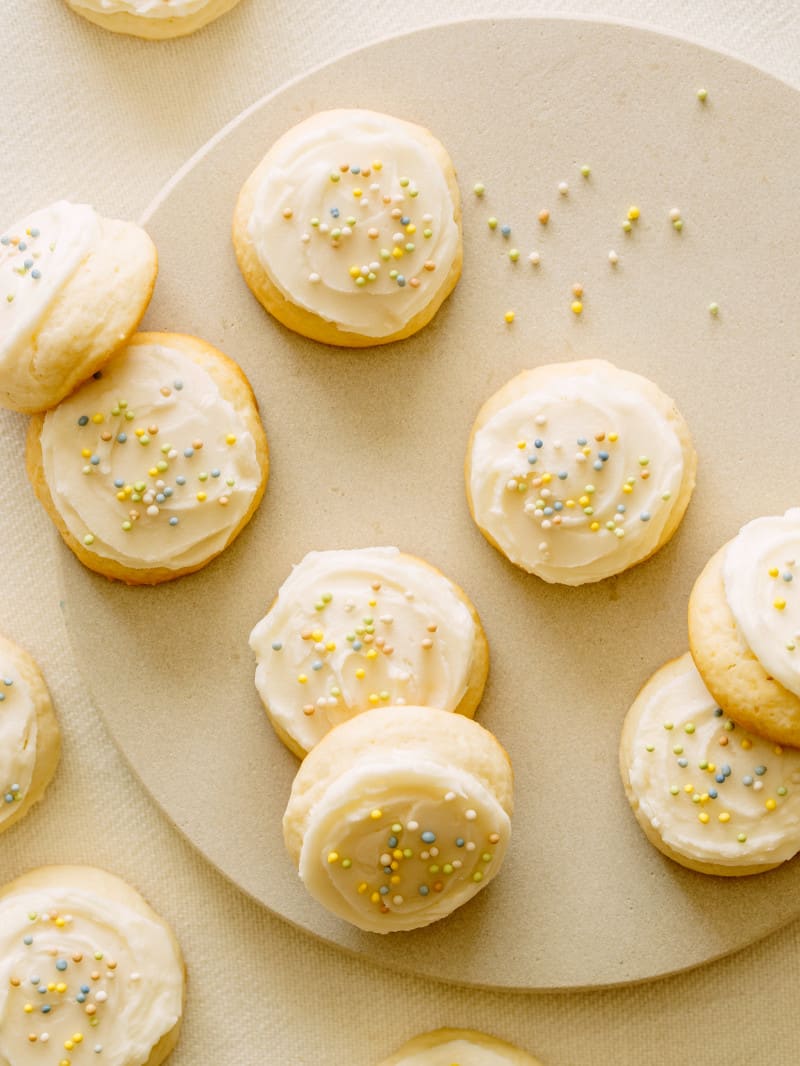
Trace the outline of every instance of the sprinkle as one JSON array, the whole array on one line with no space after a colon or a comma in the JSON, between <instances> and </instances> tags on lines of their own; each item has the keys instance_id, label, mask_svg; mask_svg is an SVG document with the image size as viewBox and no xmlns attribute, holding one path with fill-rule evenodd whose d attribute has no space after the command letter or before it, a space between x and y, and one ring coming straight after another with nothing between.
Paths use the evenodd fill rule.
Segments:
<instances>
[{"instance_id":1,"label":"sprinkle","mask_svg":"<svg viewBox=\"0 0 800 1066\"><path fill-rule=\"evenodd\" d=\"M509 259L513 262L518 262L520 254L518 249L512 247L508 253Z\"/></svg>"},{"instance_id":2,"label":"sprinkle","mask_svg":"<svg viewBox=\"0 0 800 1066\"><path fill-rule=\"evenodd\" d=\"M504 315L504 319L507 324L513 323L515 316L515 312L512 310L507 310Z\"/></svg>"},{"instance_id":3,"label":"sprinkle","mask_svg":"<svg viewBox=\"0 0 800 1066\"><path fill-rule=\"evenodd\" d=\"M610 250L608 254L608 260L611 265L616 266L619 261L619 257L615 250Z\"/></svg>"},{"instance_id":4,"label":"sprinkle","mask_svg":"<svg viewBox=\"0 0 800 1066\"><path fill-rule=\"evenodd\" d=\"M473 189L473 193L478 197L482 197L486 192L486 188L484 184L479 182L474 185Z\"/></svg>"},{"instance_id":5,"label":"sprinkle","mask_svg":"<svg viewBox=\"0 0 800 1066\"><path fill-rule=\"evenodd\" d=\"M583 304L580 300L576 300L571 303L571 310L574 315L578 316L582 314L583 308Z\"/></svg>"},{"instance_id":6,"label":"sprinkle","mask_svg":"<svg viewBox=\"0 0 800 1066\"><path fill-rule=\"evenodd\" d=\"M714 317L718 316L720 308L717 302L713 302L709 304L708 309L709 313Z\"/></svg>"},{"instance_id":7,"label":"sprinkle","mask_svg":"<svg viewBox=\"0 0 800 1066\"><path fill-rule=\"evenodd\" d=\"M532 251L528 257L530 263L534 266L539 266L541 261L540 254L536 251Z\"/></svg>"},{"instance_id":8,"label":"sprinkle","mask_svg":"<svg viewBox=\"0 0 800 1066\"><path fill-rule=\"evenodd\" d=\"M503 224L501 227L501 232L502 236L506 238L510 236L511 232L511 227L507 224Z\"/></svg>"},{"instance_id":9,"label":"sprinkle","mask_svg":"<svg viewBox=\"0 0 800 1066\"><path fill-rule=\"evenodd\" d=\"M697 100L701 103L705 103L707 99L708 95L706 88L699 88L696 93Z\"/></svg>"},{"instance_id":10,"label":"sprinkle","mask_svg":"<svg viewBox=\"0 0 800 1066\"><path fill-rule=\"evenodd\" d=\"M559 194L563 197L567 197L569 190L568 183L565 181L561 181L558 186L558 190Z\"/></svg>"},{"instance_id":11,"label":"sprinkle","mask_svg":"<svg viewBox=\"0 0 800 1066\"><path fill-rule=\"evenodd\" d=\"M491 230L495 230L498 226L498 222L497 218L492 216L488 220L488 225Z\"/></svg>"},{"instance_id":12,"label":"sprinkle","mask_svg":"<svg viewBox=\"0 0 800 1066\"><path fill-rule=\"evenodd\" d=\"M629 207L627 214L627 218L632 221L637 221L640 217L640 210L636 205Z\"/></svg>"},{"instance_id":13,"label":"sprinkle","mask_svg":"<svg viewBox=\"0 0 800 1066\"><path fill-rule=\"evenodd\" d=\"M538 220L541 225L546 225L549 221L550 215L549 210L543 208L538 215Z\"/></svg>"},{"instance_id":14,"label":"sprinkle","mask_svg":"<svg viewBox=\"0 0 800 1066\"><path fill-rule=\"evenodd\" d=\"M583 164L580 169L581 175L586 179L588 179L591 173L591 169L587 164Z\"/></svg>"}]
</instances>

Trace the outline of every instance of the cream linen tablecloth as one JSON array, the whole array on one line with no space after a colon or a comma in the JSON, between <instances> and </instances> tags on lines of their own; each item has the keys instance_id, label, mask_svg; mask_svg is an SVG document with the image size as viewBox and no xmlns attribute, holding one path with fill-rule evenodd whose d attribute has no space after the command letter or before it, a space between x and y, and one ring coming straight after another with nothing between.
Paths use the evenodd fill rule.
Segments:
<instances>
[{"instance_id":1,"label":"cream linen tablecloth","mask_svg":"<svg viewBox=\"0 0 800 1066\"><path fill-rule=\"evenodd\" d=\"M198 856L148 798L115 749L82 686L71 655L59 605L55 533L34 500L23 473L24 418L0 411L0 542L3 562L0 580L0 630L29 648L42 663L56 700L64 734L64 760L44 803L0 839L0 884L42 862L83 862L104 866L134 883L175 928L186 954L190 978L185 1027L173 1066L244 1066L288 1064L371 1066L413 1033L442 1025L481 1027L526 1047L551 1066L725 1063L788 1066L800 1062L795 1018L800 979L800 922L713 966L652 984L617 990L557 995L500 994L465 990L393 974L321 944L254 905ZM508 14L561 14L628 19L734 53L800 87L800 15L792 0L552 0L551 4L473 1L244 0L234 13L184 43L150 44L107 34L70 14L62 0L0 0L3 59L0 174L0 227L58 197L89 201L110 216L136 218L167 178L220 127L257 98L329 58L385 36L450 18Z\"/></svg>"}]
</instances>

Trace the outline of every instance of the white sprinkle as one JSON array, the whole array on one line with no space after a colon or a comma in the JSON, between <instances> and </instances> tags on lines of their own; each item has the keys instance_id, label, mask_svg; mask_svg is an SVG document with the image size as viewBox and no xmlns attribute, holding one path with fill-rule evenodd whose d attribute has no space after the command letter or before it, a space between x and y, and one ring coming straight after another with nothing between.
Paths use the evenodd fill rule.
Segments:
<instances>
[{"instance_id":1,"label":"white sprinkle","mask_svg":"<svg viewBox=\"0 0 800 1066\"><path fill-rule=\"evenodd\" d=\"M581 452L577 452L575 455L575 461L579 463L584 463L586 460L586 456Z\"/></svg>"},{"instance_id":2,"label":"white sprinkle","mask_svg":"<svg viewBox=\"0 0 800 1066\"><path fill-rule=\"evenodd\" d=\"M159 514L159 507L153 503L152 505L148 507L146 512L148 516L154 517Z\"/></svg>"},{"instance_id":3,"label":"white sprinkle","mask_svg":"<svg viewBox=\"0 0 800 1066\"><path fill-rule=\"evenodd\" d=\"M407 829L412 832L417 830L419 828L419 824L416 820L412 820L407 823Z\"/></svg>"},{"instance_id":4,"label":"white sprinkle","mask_svg":"<svg viewBox=\"0 0 800 1066\"><path fill-rule=\"evenodd\" d=\"M469 809L465 811L465 816L466 820L470 821L474 821L477 817L477 812L473 809Z\"/></svg>"},{"instance_id":5,"label":"white sprinkle","mask_svg":"<svg viewBox=\"0 0 800 1066\"><path fill-rule=\"evenodd\" d=\"M40 1034L39 1039L40 1043L47 1043L49 1040L49 1033L45 1032Z\"/></svg>"},{"instance_id":6,"label":"white sprinkle","mask_svg":"<svg viewBox=\"0 0 800 1066\"><path fill-rule=\"evenodd\" d=\"M549 547L548 542L543 541L538 544L538 550L541 552L547 552Z\"/></svg>"},{"instance_id":7,"label":"white sprinkle","mask_svg":"<svg viewBox=\"0 0 800 1066\"><path fill-rule=\"evenodd\" d=\"M476 846L474 842L469 842L465 845L466 851L471 852L475 850Z\"/></svg>"},{"instance_id":8,"label":"white sprinkle","mask_svg":"<svg viewBox=\"0 0 800 1066\"><path fill-rule=\"evenodd\" d=\"M394 704L399 706L403 706L407 703L405 699L401 697L397 697L394 701Z\"/></svg>"},{"instance_id":9,"label":"white sprinkle","mask_svg":"<svg viewBox=\"0 0 800 1066\"><path fill-rule=\"evenodd\" d=\"M430 851L430 855L433 859L434 858L438 857L439 853L439 849L438 848L434 846L429 849Z\"/></svg>"},{"instance_id":10,"label":"white sprinkle","mask_svg":"<svg viewBox=\"0 0 800 1066\"><path fill-rule=\"evenodd\" d=\"M619 257L615 250L610 250L608 254L608 258L609 262L612 266L617 265L619 261Z\"/></svg>"},{"instance_id":11,"label":"white sprinkle","mask_svg":"<svg viewBox=\"0 0 800 1066\"><path fill-rule=\"evenodd\" d=\"M535 425L541 426L545 425L547 421L546 416L541 414L536 416L535 421Z\"/></svg>"},{"instance_id":12,"label":"white sprinkle","mask_svg":"<svg viewBox=\"0 0 800 1066\"><path fill-rule=\"evenodd\" d=\"M397 906L401 906L404 901L403 896L399 895L394 895L392 902Z\"/></svg>"},{"instance_id":13,"label":"white sprinkle","mask_svg":"<svg viewBox=\"0 0 800 1066\"><path fill-rule=\"evenodd\" d=\"M455 859L451 864L452 865L454 869L460 869L462 866L462 862L463 861Z\"/></svg>"},{"instance_id":14,"label":"white sprinkle","mask_svg":"<svg viewBox=\"0 0 800 1066\"><path fill-rule=\"evenodd\" d=\"M549 530L552 526L550 519L544 519L541 524L541 528L544 530Z\"/></svg>"},{"instance_id":15,"label":"white sprinkle","mask_svg":"<svg viewBox=\"0 0 800 1066\"><path fill-rule=\"evenodd\" d=\"M681 218L681 214L680 210L676 207L675 207L670 210L669 214L669 218L671 221L675 221Z\"/></svg>"},{"instance_id":16,"label":"white sprinkle","mask_svg":"<svg viewBox=\"0 0 800 1066\"><path fill-rule=\"evenodd\" d=\"M96 1002L101 1003L105 1002L108 997L105 991L100 990L95 994L95 998Z\"/></svg>"},{"instance_id":17,"label":"white sprinkle","mask_svg":"<svg viewBox=\"0 0 800 1066\"><path fill-rule=\"evenodd\" d=\"M763 789L763 782L759 780L758 780L754 782L753 786L752 786L755 791L759 791Z\"/></svg>"},{"instance_id":18,"label":"white sprinkle","mask_svg":"<svg viewBox=\"0 0 800 1066\"><path fill-rule=\"evenodd\" d=\"M430 853L427 851L421 851L419 856L422 861L427 861L430 857Z\"/></svg>"},{"instance_id":19,"label":"white sprinkle","mask_svg":"<svg viewBox=\"0 0 800 1066\"><path fill-rule=\"evenodd\" d=\"M444 800L447 802L452 801L455 797L456 794L452 791L448 791L444 796Z\"/></svg>"},{"instance_id":20,"label":"white sprinkle","mask_svg":"<svg viewBox=\"0 0 800 1066\"><path fill-rule=\"evenodd\" d=\"M532 251L529 255L529 261L532 265L536 266L540 265L541 259L540 254L536 251Z\"/></svg>"},{"instance_id":21,"label":"white sprinkle","mask_svg":"<svg viewBox=\"0 0 800 1066\"><path fill-rule=\"evenodd\" d=\"M561 196L567 196L569 190L567 182L563 181L558 184L558 191Z\"/></svg>"},{"instance_id":22,"label":"white sprinkle","mask_svg":"<svg viewBox=\"0 0 800 1066\"><path fill-rule=\"evenodd\" d=\"M321 280L318 272L312 272L308 277L308 281L313 284L317 283Z\"/></svg>"},{"instance_id":23,"label":"white sprinkle","mask_svg":"<svg viewBox=\"0 0 800 1066\"><path fill-rule=\"evenodd\" d=\"M306 233L303 233L300 239L302 243L306 243L310 242L311 238L310 234Z\"/></svg>"},{"instance_id":24,"label":"white sprinkle","mask_svg":"<svg viewBox=\"0 0 800 1066\"><path fill-rule=\"evenodd\" d=\"M349 226L344 226L342 229L342 236L349 237L352 233L352 228Z\"/></svg>"},{"instance_id":25,"label":"white sprinkle","mask_svg":"<svg viewBox=\"0 0 800 1066\"><path fill-rule=\"evenodd\" d=\"M319 232L326 234L330 231L330 226L326 223L321 223L319 227Z\"/></svg>"},{"instance_id":26,"label":"white sprinkle","mask_svg":"<svg viewBox=\"0 0 800 1066\"><path fill-rule=\"evenodd\" d=\"M393 616L389 614L384 615L380 616L379 621L384 624L392 624L394 620Z\"/></svg>"},{"instance_id":27,"label":"white sprinkle","mask_svg":"<svg viewBox=\"0 0 800 1066\"><path fill-rule=\"evenodd\" d=\"M506 483L506 489L509 491L516 491L518 487L518 482L515 478L510 478Z\"/></svg>"}]
</instances>

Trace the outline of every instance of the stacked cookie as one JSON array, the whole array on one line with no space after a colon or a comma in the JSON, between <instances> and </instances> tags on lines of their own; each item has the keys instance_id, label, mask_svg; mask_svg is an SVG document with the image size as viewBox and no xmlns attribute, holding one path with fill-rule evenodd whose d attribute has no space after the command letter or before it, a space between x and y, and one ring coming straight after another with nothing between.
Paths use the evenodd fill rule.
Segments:
<instances>
[{"instance_id":1,"label":"stacked cookie","mask_svg":"<svg viewBox=\"0 0 800 1066\"><path fill-rule=\"evenodd\" d=\"M664 666L645 686L628 713L623 731L620 754L623 783L638 821L655 847L692 870L722 875L742 875L773 869L800 851L800 745L800 597L794 577L800 554L800 510L794 508L784 515L754 519L713 556L694 585L689 604L689 638L691 653Z\"/></svg>"}]
</instances>

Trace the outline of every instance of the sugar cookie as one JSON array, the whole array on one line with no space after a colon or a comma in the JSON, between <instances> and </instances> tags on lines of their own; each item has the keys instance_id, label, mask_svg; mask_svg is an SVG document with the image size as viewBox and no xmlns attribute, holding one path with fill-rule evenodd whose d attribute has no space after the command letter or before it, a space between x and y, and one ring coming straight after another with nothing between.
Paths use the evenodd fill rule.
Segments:
<instances>
[{"instance_id":1,"label":"sugar cookie","mask_svg":"<svg viewBox=\"0 0 800 1066\"><path fill-rule=\"evenodd\" d=\"M667 856L695 871L720 875L743 875L771 869L800 852L800 751L783 747L744 731L728 718L707 690L688 653L662 667L645 685L626 716L620 747L620 765L625 790L637 818L649 840Z\"/></svg>"},{"instance_id":2,"label":"sugar cookie","mask_svg":"<svg viewBox=\"0 0 800 1066\"><path fill-rule=\"evenodd\" d=\"M302 758L332 727L373 706L413 704L432 706L472 716L481 698L488 668L488 648L478 616L463 592L432 566L393 547L308 553L285 581L267 615L253 629L249 642L257 658L256 687L280 740Z\"/></svg>"},{"instance_id":3,"label":"sugar cookie","mask_svg":"<svg viewBox=\"0 0 800 1066\"><path fill-rule=\"evenodd\" d=\"M170 929L133 888L114 875L92 867L48 866L32 870L0 889L0 1061L9 1066L40 1066L91 1061L119 1066L158 1066L174 1048L179 1033L184 997L184 968L181 951Z\"/></svg>"},{"instance_id":4,"label":"sugar cookie","mask_svg":"<svg viewBox=\"0 0 800 1066\"><path fill-rule=\"evenodd\" d=\"M484 1033L473 1030L444 1028L417 1036L405 1044L378 1066L542 1066L538 1061L517 1047Z\"/></svg>"},{"instance_id":5,"label":"sugar cookie","mask_svg":"<svg viewBox=\"0 0 800 1066\"><path fill-rule=\"evenodd\" d=\"M537 367L515 377L486 402L479 413L469 441L466 463L467 495L471 513L484 536L513 563L547 581L574 586L610 577L649 557L671 538L686 511L695 483L696 457L687 426L670 399L650 381L599 359Z\"/></svg>"},{"instance_id":6,"label":"sugar cookie","mask_svg":"<svg viewBox=\"0 0 800 1066\"><path fill-rule=\"evenodd\" d=\"M233 239L241 271L256 297L283 325L310 338L336 345L360 347L385 343L410 336L431 320L460 277L462 255L460 199L452 163L442 144L425 128L390 116L363 110L335 110L318 113L289 130L275 143L242 188L234 216Z\"/></svg>"},{"instance_id":7,"label":"sugar cookie","mask_svg":"<svg viewBox=\"0 0 800 1066\"><path fill-rule=\"evenodd\" d=\"M0 832L8 828L22 817L43 795L57 767L61 748L60 733L47 686L36 663L28 653L7 639L0 636Z\"/></svg>"},{"instance_id":8,"label":"sugar cookie","mask_svg":"<svg viewBox=\"0 0 800 1066\"><path fill-rule=\"evenodd\" d=\"M223 354L198 338L168 333L140 333L100 374L47 414L33 418L28 436L27 463L32 486L70 548L90 570L134 584L153 584L196 571L222 551L249 521L262 497L268 473L267 443L252 392L241 369Z\"/></svg>"},{"instance_id":9,"label":"sugar cookie","mask_svg":"<svg viewBox=\"0 0 800 1066\"><path fill-rule=\"evenodd\" d=\"M784 515L758 518L744 526L736 537L713 556L695 584L689 602L689 633L691 650L700 673L713 696L734 720L756 733L781 743L800 747L800 545L800 508L793 508Z\"/></svg>"},{"instance_id":10,"label":"sugar cookie","mask_svg":"<svg viewBox=\"0 0 800 1066\"><path fill-rule=\"evenodd\" d=\"M75 12L89 21L114 32L152 39L164 39L188 35L207 25L232 9L240 0L67 0L68 6Z\"/></svg>"},{"instance_id":11,"label":"sugar cookie","mask_svg":"<svg viewBox=\"0 0 800 1066\"><path fill-rule=\"evenodd\" d=\"M0 236L0 405L31 414L54 406L79 384L92 376L135 331L149 303L157 272L157 253L146 231L132 223L102 218L88 205L59 201L26 217Z\"/></svg>"},{"instance_id":12,"label":"sugar cookie","mask_svg":"<svg viewBox=\"0 0 800 1066\"><path fill-rule=\"evenodd\" d=\"M508 757L493 735L469 718L436 709L417 707L389 707L367 711L336 727L321 740L300 765L282 823L286 845L310 894L331 912L362 929L382 933L419 928L442 918L469 900L498 873L509 840L512 805L512 776Z\"/></svg>"}]
</instances>

